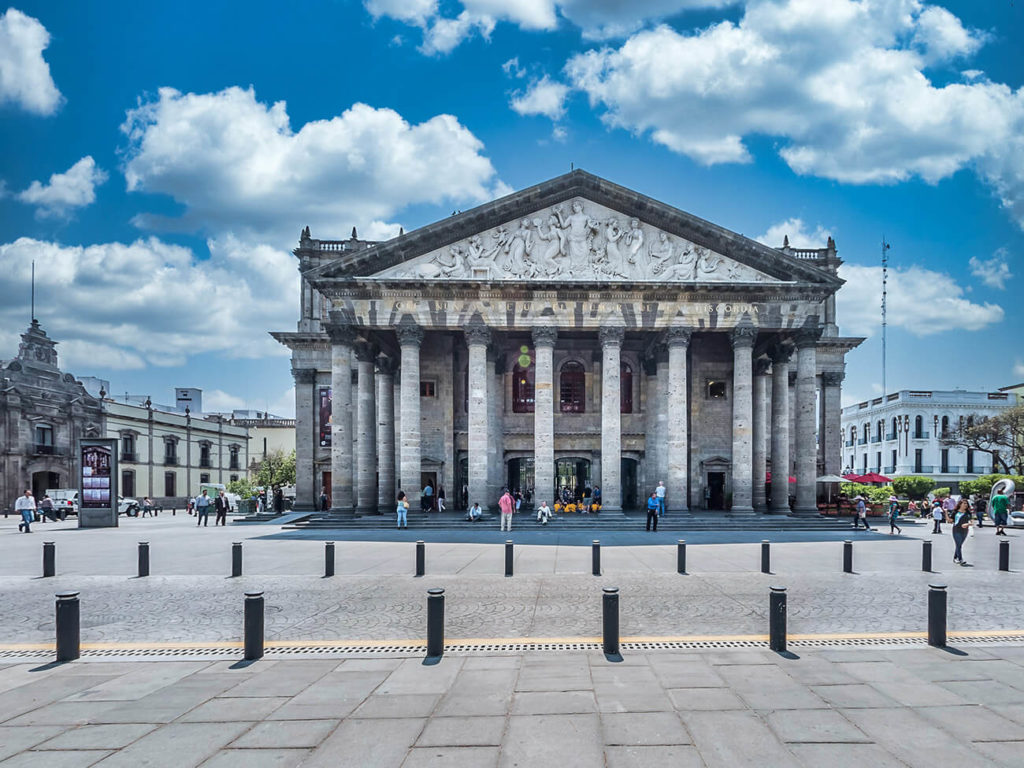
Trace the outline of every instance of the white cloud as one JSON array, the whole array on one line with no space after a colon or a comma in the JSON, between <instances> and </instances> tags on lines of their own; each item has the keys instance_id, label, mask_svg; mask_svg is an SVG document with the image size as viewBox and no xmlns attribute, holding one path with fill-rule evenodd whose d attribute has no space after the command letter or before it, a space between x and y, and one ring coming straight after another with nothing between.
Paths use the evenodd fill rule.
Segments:
<instances>
[{"instance_id":1,"label":"white cloud","mask_svg":"<svg viewBox=\"0 0 1024 768\"><path fill-rule=\"evenodd\" d=\"M183 94L171 88L160 89L158 98L130 110L122 129L129 139L124 168L128 190L168 194L186 208L179 221L144 214L136 218L138 226L198 229L213 232L232 231L248 239L269 240L282 246L294 241L300 228L309 223L316 237L346 237L352 225L365 228L372 222L394 228L383 221L413 203L474 202L488 199L500 184L479 140L453 116L441 114L414 126L393 110L356 104L337 117L308 123L294 133L283 101L270 106L257 101L254 90L231 87L215 94Z\"/></svg>"},{"instance_id":2,"label":"white cloud","mask_svg":"<svg viewBox=\"0 0 1024 768\"><path fill-rule=\"evenodd\" d=\"M246 402L243 398L230 394L219 389L204 389L203 394L203 409L205 413L230 413L233 409L246 409Z\"/></svg>"},{"instance_id":3,"label":"white cloud","mask_svg":"<svg viewBox=\"0 0 1024 768\"><path fill-rule=\"evenodd\" d=\"M525 77L527 73L525 69L521 67L518 57L514 57L502 63L502 69L506 75L506 76L518 79Z\"/></svg>"},{"instance_id":4,"label":"white cloud","mask_svg":"<svg viewBox=\"0 0 1024 768\"><path fill-rule=\"evenodd\" d=\"M737 5L741 0L558 0L557 4L562 16L582 30L584 37L597 40L623 36L636 31L647 23L665 18L687 10L716 8Z\"/></svg>"},{"instance_id":5,"label":"white cloud","mask_svg":"<svg viewBox=\"0 0 1024 768\"><path fill-rule=\"evenodd\" d=\"M39 21L13 8L9 8L0 18L0 104L10 102L27 111L46 116L54 114L64 99L52 79L48 63L44 60L42 52L49 46L50 34Z\"/></svg>"},{"instance_id":6,"label":"white cloud","mask_svg":"<svg viewBox=\"0 0 1024 768\"><path fill-rule=\"evenodd\" d=\"M818 223L813 232L808 232L802 218L794 217L773 225L763 234L755 238L759 242L774 248L781 248L786 237L788 237L790 246L794 248L825 248L828 239L832 234L831 230L825 228Z\"/></svg>"},{"instance_id":7,"label":"white cloud","mask_svg":"<svg viewBox=\"0 0 1024 768\"><path fill-rule=\"evenodd\" d=\"M44 185L39 181L33 181L27 189L18 194L17 198L23 202L37 207L36 218L66 217L72 209L84 207L95 202L95 187L105 182L109 176L95 162L91 156L86 156L74 164L68 171L51 175L48 184Z\"/></svg>"},{"instance_id":8,"label":"white cloud","mask_svg":"<svg viewBox=\"0 0 1024 768\"><path fill-rule=\"evenodd\" d=\"M413 25L421 26L425 25L428 19L437 14L438 8L437 0L365 0L364 4L368 12L376 18L386 16Z\"/></svg>"},{"instance_id":9,"label":"white cloud","mask_svg":"<svg viewBox=\"0 0 1024 768\"><path fill-rule=\"evenodd\" d=\"M1019 379L1024 379L1024 362L1019 359L1015 362L1012 370L1015 377Z\"/></svg>"},{"instance_id":10,"label":"white cloud","mask_svg":"<svg viewBox=\"0 0 1024 768\"><path fill-rule=\"evenodd\" d=\"M32 260L37 262L36 311L48 333L60 341L61 364L83 375L98 368L138 369L147 366L181 366L193 355L214 351L226 358L257 358L288 355L288 351L267 335L266 329L292 326L298 306L298 279L294 256L265 245L250 245L231 236L209 241L210 259L200 259L189 249L151 238L130 243L104 243L83 247L24 238L0 246L0 296L24 297L21 302L8 301L0 305L0 327L19 328L24 324Z\"/></svg>"},{"instance_id":11,"label":"white cloud","mask_svg":"<svg viewBox=\"0 0 1024 768\"><path fill-rule=\"evenodd\" d=\"M667 26L636 33L620 45L573 55L565 67L570 84L586 93L607 124L650 136L652 140L704 164L752 161L746 138L766 135L776 140L779 153L794 171L850 183L894 183L917 176L933 184L968 166L980 172L1024 226L1024 92L984 78L935 86L926 72L930 66L946 66L978 49L985 35L965 28L955 16L917 0L749 0L739 22L723 21L693 32L679 32Z\"/></svg>"},{"instance_id":12,"label":"white cloud","mask_svg":"<svg viewBox=\"0 0 1024 768\"><path fill-rule=\"evenodd\" d=\"M1005 290L1005 283L1013 277L1007 260L1008 256L1006 249L998 249L990 259L981 259L977 257L970 257L969 264L971 274L979 279L986 285L994 289Z\"/></svg>"},{"instance_id":13,"label":"white cloud","mask_svg":"<svg viewBox=\"0 0 1024 768\"><path fill-rule=\"evenodd\" d=\"M956 330L977 331L1004 320L1005 313L1001 307L990 302L976 303L964 298L964 288L948 274L914 266L904 269L890 269L888 281L888 323L890 327L902 328L916 337ZM882 268L843 264L839 270L839 276L847 281L837 294L837 316L843 333L854 335L871 335L879 331L882 276Z\"/></svg>"},{"instance_id":14,"label":"white cloud","mask_svg":"<svg viewBox=\"0 0 1024 768\"><path fill-rule=\"evenodd\" d=\"M553 121L561 119L565 113L565 101L569 88L565 85L551 80L545 74L543 77L530 83L526 91L514 93L510 103L511 108L520 115L539 115L547 117Z\"/></svg>"}]
</instances>

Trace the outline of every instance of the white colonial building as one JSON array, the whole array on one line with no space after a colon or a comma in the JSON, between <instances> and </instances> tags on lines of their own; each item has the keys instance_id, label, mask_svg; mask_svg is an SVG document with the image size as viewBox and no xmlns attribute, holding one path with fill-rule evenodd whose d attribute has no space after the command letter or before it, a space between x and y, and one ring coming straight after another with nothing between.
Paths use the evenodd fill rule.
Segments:
<instances>
[{"instance_id":1,"label":"white colonial building","mask_svg":"<svg viewBox=\"0 0 1024 768\"><path fill-rule=\"evenodd\" d=\"M988 392L913 390L901 391L846 407L842 412L843 454L844 469L860 475L872 471L887 476L922 475L934 478L940 487L950 486L955 491L957 482L993 472L993 459L989 453L942 445L941 435L992 416L1018 404L1017 395L1006 391Z\"/></svg>"},{"instance_id":2,"label":"white colonial building","mask_svg":"<svg viewBox=\"0 0 1024 768\"><path fill-rule=\"evenodd\" d=\"M839 337L835 315L838 257L832 239L822 249L771 248L625 188L578 170L384 242L318 240L304 230L297 250L302 290L297 330L272 334L291 349L296 392L297 509L312 509L321 488L327 488L335 516L392 511L398 488L415 497L426 483L446 489L449 502L476 501L493 508L505 484L549 501L558 490L600 486L606 513L639 504L660 479L666 483L669 510L712 509L788 512L794 489L794 512L815 514L816 475L841 470L840 394L845 354L862 340ZM768 490L764 482L768 467L779 467Z\"/></svg>"}]
</instances>

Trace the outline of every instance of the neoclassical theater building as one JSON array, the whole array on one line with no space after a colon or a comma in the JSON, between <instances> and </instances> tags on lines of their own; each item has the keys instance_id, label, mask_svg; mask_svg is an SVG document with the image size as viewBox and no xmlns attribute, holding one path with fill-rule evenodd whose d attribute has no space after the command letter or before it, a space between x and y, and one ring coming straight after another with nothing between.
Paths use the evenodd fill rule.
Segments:
<instances>
[{"instance_id":1,"label":"neoclassical theater building","mask_svg":"<svg viewBox=\"0 0 1024 768\"><path fill-rule=\"evenodd\" d=\"M475 502L493 510L504 486L528 492L534 501L551 501L557 491L601 487L604 515L642 504L660 480L666 484L668 510L816 514L816 476L841 471L841 391L845 354L862 340L839 337L835 313L839 259L832 239L821 249L772 248L579 169L384 242L314 239L306 228L295 251L301 276L301 310L296 331L272 334L291 350L296 391L297 509L312 509L325 488L333 516L391 513L399 488L416 501L423 485L445 489L449 508Z\"/></svg>"}]
</instances>

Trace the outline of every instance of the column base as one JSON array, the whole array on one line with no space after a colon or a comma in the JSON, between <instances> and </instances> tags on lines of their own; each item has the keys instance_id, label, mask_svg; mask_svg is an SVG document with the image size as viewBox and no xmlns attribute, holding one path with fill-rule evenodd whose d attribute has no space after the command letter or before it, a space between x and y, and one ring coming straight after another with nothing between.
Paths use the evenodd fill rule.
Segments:
<instances>
[{"instance_id":1,"label":"column base","mask_svg":"<svg viewBox=\"0 0 1024 768\"><path fill-rule=\"evenodd\" d=\"M729 510L729 514L734 515L754 516L755 510L753 506L739 507L734 506Z\"/></svg>"},{"instance_id":2,"label":"column base","mask_svg":"<svg viewBox=\"0 0 1024 768\"><path fill-rule=\"evenodd\" d=\"M788 505L780 508L771 507L766 510L766 514L775 515L789 515L792 511Z\"/></svg>"},{"instance_id":3,"label":"column base","mask_svg":"<svg viewBox=\"0 0 1024 768\"><path fill-rule=\"evenodd\" d=\"M381 515L381 510L376 506L369 506L365 507L356 507L355 512L356 516L377 516Z\"/></svg>"},{"instance_id":4,"label":"column base","mask_svg":"<svg viewBox=\"0 0 1024 768\"><path fill-rule=\"evenodd\" d=\"M351 519L355 517L356 511L354 507L331 507L327 513L328 516L334 518L344 518Z\"/></svg>"},{"instance_id":5,"label":"column base","mask_svg":"<svg viewBox=\"0 0 1024 768\"><path fill-rule=\"evenodd\" d=\"M798 517L816 517L820 516L820 512L816 506L814 507L794 507L791 513L791 516Z\"/></svg>"},{"instance_id":6,"label":"column base","mask_svg":"<svg viewBox=\"0 0 1024 768\"><path fill-rule=\"evenodd\" d=\"M311 503L306 503L302 504L294 504L290 511L293 513L303 513L319 511L318 507Z\"/></svg>"}]
</instances>

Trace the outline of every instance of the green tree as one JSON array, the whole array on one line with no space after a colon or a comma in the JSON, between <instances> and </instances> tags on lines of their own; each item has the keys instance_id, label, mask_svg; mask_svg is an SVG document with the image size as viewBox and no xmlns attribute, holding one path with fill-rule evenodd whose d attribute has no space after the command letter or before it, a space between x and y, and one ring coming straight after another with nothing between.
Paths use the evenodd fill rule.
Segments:
<instances>
[{"instance_id":1,"label":"green tree","mask_svg":"<svg viewBox=\"0 0 1024 768\"><path fill-rule=\"evenodd\" d=\"M256 485L270 488L275 490L284 486L294 485L296 481L296 456L294 450L287 454L282 451L273 451L267 454L264 459L257 464L256 473Z\"/></svg>"},{"instance_id":2,"label":"green tree","mask_svg":"<svg viewBox=\"0 0 1024 768\"><path fill-rule=\"evenodd\" d=\"M935 481L929 477L908 475L894 478L892 482L892 486L896 495L902 497L906 497L913 500L922 499L935 487Z\"/></svg>"},{"instance_id":3,"label":"green tree","mask_svg":"<svg viewBox=\"0 0 1024 768\"><path fill-rule=\"evenodd\" d=\"M993 457L993 462L1001 467L1005 474L1024 474L1024 405L1016 405L992 417L973 417L969 427L966 420L941 436L941 443L948 447L958 447L988 453Z\"/></svg>"},{"instance_id":4,"label":"green tree","mask_svg":"<svg viewBox=\"0 0 1024 768\"><path fill-rule=\"evenodd\" d=\"M976 494L986 500L990 495L992 487L998 480L1007 478L1013 481L1015 485L1018 489L1024 490L1024 477L999 474L989 474L970 481L960 481L960 492L964 495Z\"/></svg>"},{"instance_id":5,"label":"green tree","mask_svg":"<svg viewBox=\"0 0 1024 768\"><path fill-rule=\"evenodd\" d=\"M227 492L235 494L244 499L248 499L255 495L255 491L252 482L247 478L242 478L227 483L226 490Z\"/></svg>"}]
</instances>

